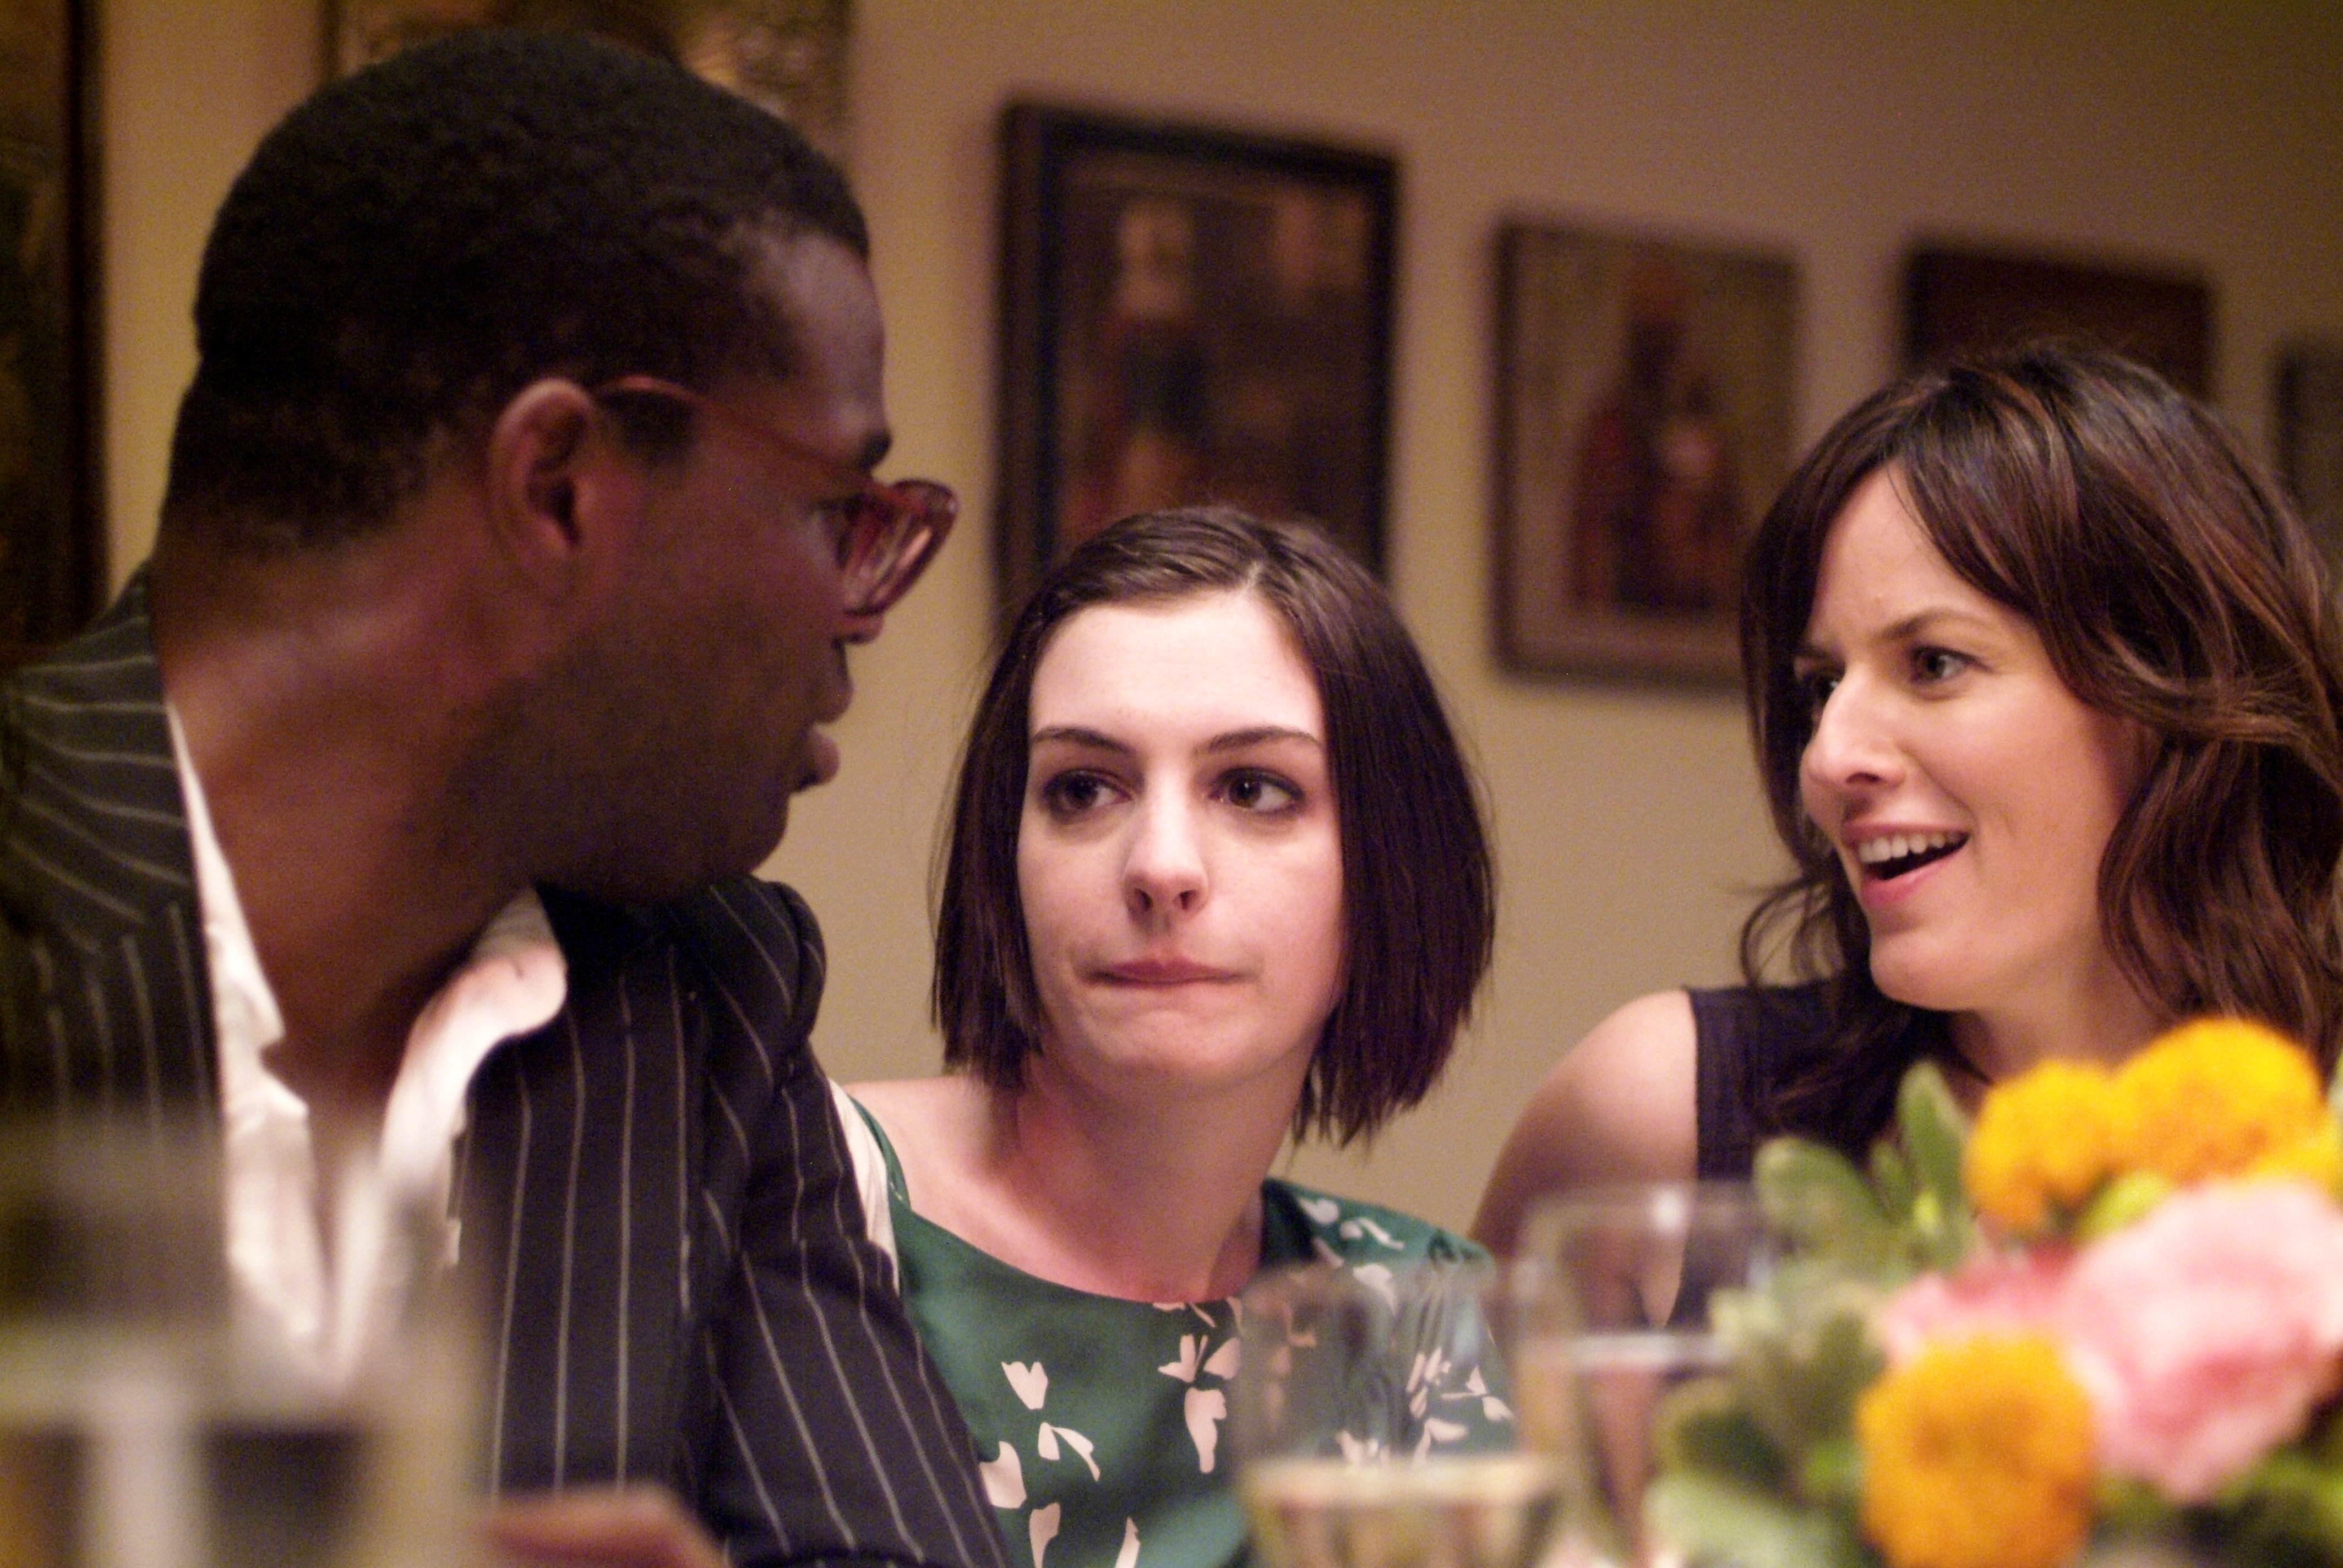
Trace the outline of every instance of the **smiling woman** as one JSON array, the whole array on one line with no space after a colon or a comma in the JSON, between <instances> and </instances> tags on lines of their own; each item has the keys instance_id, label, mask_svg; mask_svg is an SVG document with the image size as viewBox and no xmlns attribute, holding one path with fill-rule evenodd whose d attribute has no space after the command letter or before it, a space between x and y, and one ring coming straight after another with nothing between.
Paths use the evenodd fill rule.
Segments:
<instances>
[{"instance_id":1,"label":"smiling woman","mask_svg":"<svg viewBox=\"0 0 2343 1568\"><path fill-rule=\"evenodd\" d=\"M1878 393L1841 419L1794 474L1751 547L1742 611L1744 668L1754 739L1775 822L1797 871L1749 917L1742 940L1746 988L1649 995L1613 1014L1552 1070L1500 1156L1474 1232L1502 1251L1541 1191L1605 1180L1746 1176L1756 1142L1777 1131L1821 1138L1859 1156L1886 1125L1905 1068L1933 1058L1965 1098L2045 1057L2121 1060L2176 1019L2209 1011L2258 1018L2307 1041L2330 1068L2343 1038L2343 951L2334 882L2343 839L2343 663L2319 553L2273 487L2214 418L2146 370L2110 355L2037 347L1922 375ZM1783 958L1797 984L1763 983Z\"/></svg>"},{"instance_id":2,"label":"smiling woman","mask_svg":"<svg viewBox=\"0 0 2343 1568\"><path fill-rule=\"evenodd\" d=\"M1232 1297L1264 1266L1328 1258L1369 1273L1403 1261L1471 1254L1471 1243L1411 1218L1268 1179L1287 1135L1360 1136L1423 1097L1443 1067L1489 956L1491 875L1473 787L1422 661L1373 578L1314 530L1202 508L1145 515L1111 527L1055 569L1014 627L980 707L962 767L939 922L936 997L950 1073L935 1079L855 1087L846 1122L874 1134L864 1166L865 1210L897 1257L907 1298L974 1437L1014 1560L1220 1568L1242 1553L1244 1535L1218 1441L1237 1357ZM1432 1424L1446 1442L1468 1442L1485 1409L1473 1389L1438 1387L1457 1418Z\"/></svg>"}]
</instances>

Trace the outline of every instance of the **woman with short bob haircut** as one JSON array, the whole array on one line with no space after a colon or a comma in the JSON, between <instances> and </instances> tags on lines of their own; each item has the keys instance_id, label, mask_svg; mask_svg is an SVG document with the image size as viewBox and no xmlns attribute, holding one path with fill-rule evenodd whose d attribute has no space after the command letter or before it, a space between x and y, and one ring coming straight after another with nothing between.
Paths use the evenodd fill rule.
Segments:
<instances>
[{"instance_id":1,"label":"woman with short bob haircut","mask_svg":"<svg viewBox=\"0 0 2343 1568\"><path fill-rule=\"evenodd\" d=\"M1964 1099L2049 1055L2118 1060L2174 1020L2207 1012L2257 1019L2303 1040L2330 1071L2343 1040L2343 957L2334 880L2343 844L2343 676L2327 574L2317 548L2277 490L2221 424L2145 368L2105 352L2040 346L1918 375L1875 395L1842 418L1798 467L1752 541L1741 613L1745 695L1761 778L1795 873L1755 908L1742 931L1743 989L1647 996L1612 1015L1548 1075L1502 1155L1474 1231L1502 1247L1536 1191L1616 1177L1744 1176L1764 1136L1795 1131L1859 1153L1885 1128L1905 1069L1934 1059ZM1768 960L1785 955L1801 985L1764 986Z\"/></svg>"},{"instance_id":2,"label":"woman with short bob haircut","mask_svg":"<svg viewBox=\"0 0 2343 1568\"><path fill-rule=\"evenodd\" d=\"M941 884L933 1002L946 1040L944 1077L854 1087L848 1126L876 1136L859 1165L873 1232L890 1231L907 1301L970 1427L1014 1558L1025 1563L1142 1560L1170 1568L1219 1568L1242 1555L1244 1535L1218 1439L1235 1356L1233 1296L1264 1266L1320 1259L1364 1267L1474 1255L1472 1244L1418 1220L1269 1178L1286 1138L1359 1139L1421 1099L1443 1070L1491 954L1493 878L1474 788L1421 658L1373 577L1315 528L1202 507L1129 518L1083 545L1052 572L1012 627L979 706L961 765ZM1463 1442L1489 1414L1481 1392L1441 1385L1443 1441Z\"/></svg>"}]
</instances>

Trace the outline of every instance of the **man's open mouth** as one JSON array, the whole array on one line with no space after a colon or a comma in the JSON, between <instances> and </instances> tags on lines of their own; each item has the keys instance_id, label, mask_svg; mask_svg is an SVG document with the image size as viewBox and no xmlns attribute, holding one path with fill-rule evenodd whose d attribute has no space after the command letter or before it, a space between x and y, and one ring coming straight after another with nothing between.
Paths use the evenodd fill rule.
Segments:
<instances>
[{"instance_id":1,"label":"man's open mouth","mask_svg":"<svg viewBox=\"0 0 2343 1568\"><path fill-rule=\"evenodd\" d=\"M1965 845L1968 835L1954 832L1927 832L1892 835L1865 841L1856 847L1855 854L1866 876L1880 881L1900 877L1949 855Z\"/></svg>"}]
</instances>

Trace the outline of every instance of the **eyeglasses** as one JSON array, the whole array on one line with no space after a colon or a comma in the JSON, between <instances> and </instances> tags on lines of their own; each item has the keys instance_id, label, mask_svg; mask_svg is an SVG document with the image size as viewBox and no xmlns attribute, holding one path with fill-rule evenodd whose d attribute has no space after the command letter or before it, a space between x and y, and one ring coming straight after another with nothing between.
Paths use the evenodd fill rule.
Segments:
<instances>
[{"instance_id":1,"label":"eyeglasses","mask_svg":"<svg viewBox=\"0 0 2343 1568\"><path fill-rule=\"evenodd\" d=\"M654 377L632 374L597 387L595 397L640 395L679 401L752 438L769 451L798 467L822 488L852 490L852 498L839 506L847 522L837 547L847 614L879 615L909 591L947 538L958 513L957 497L940 483L915 478L882 483L858 467L836 462L691 388Z\"/></svg>"}]
</instances>

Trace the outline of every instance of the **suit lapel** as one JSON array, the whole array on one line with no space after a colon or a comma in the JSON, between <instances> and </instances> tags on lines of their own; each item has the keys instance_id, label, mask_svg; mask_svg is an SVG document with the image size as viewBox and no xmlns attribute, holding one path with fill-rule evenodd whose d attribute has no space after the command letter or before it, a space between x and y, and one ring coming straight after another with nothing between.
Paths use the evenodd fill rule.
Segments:
<instances>
[{"instance_id":1,"label":"suit lapel","mask_svg":"<svg viewBox=\"0 0 2343 1568\"><path fill-rule=\"evenodd\" d=\"M669 1479L674 1473L682 1344L693 1204L700 1195L697 1091L705 1044L700 1014L673 949L628 914L546 891L544 900L570 969L568 1000L548 1027L505 1045L486 1062L473 1085L468 1131L459 1153L463 1261L487 1310L492 1395L490 1465L499 1488L558 1485L577 1476Z\"/></svg>"},{"instance_id":2,"label":"suit lapel","mask_svg":"<svg viewBox=\"0 0 2343 1568\"><path fill-rule=\"evenodd\" d=\"M17 672L0 696L0 905L7 952L0 957L0 1091L18 1108L84 1109L115 1113L137 1106L158 1117L172 1108L207 1108L214 1100L212 1011L191 854L141 577L92 630L49 659Z\"/></svg>"}]
</instances>

